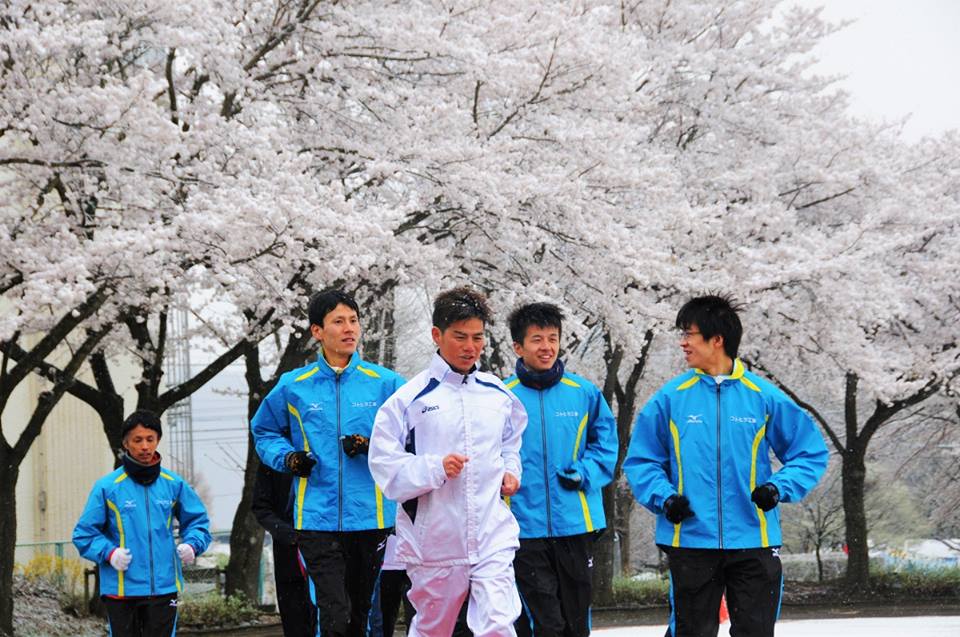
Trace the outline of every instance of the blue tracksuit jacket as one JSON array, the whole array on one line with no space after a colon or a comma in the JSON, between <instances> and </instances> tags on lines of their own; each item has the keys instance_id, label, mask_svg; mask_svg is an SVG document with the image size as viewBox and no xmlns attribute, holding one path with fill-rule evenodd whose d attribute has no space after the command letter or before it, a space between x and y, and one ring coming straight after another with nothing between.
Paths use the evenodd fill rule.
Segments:
<instances>
[{"instance_id":1,"label":"blue tracksuit jacket","mask_svg":"<svg viewBox=\"0 0 960 637\"><path fill-rule=\"evenodd\" d=\"M180 592L182 588L182 574L172 522L178 520L181 541L191 545L197 555L203 553L210 543L209 522L205 508L194 490L178 474L163 468L156 481L147 486L136 483L121 466L95 483L81 516L74 529L72 540L81 556L100 565L100 594L118 597L135 597L159 595ZM126 572L118 572L109 563L110 554L118 547L130 549L132 560Z\"/></svg>"},{"instance_id":2,"label":"blue tracksuit jacket","mask_svg":"<svg viewBox=\"0 0 960 637\"><path fill-rule=\"evenodd\" d=\"M671 380L652 397L637 416L623 469L638 501L658 516L655 541L661 545L691 548L732 549L778 546L782 543L778 507L764 513L750 500L753 488L769 481L779 489L781 502L797 502L814 487L827 467L828 453L821 434L808 414L770 382L746 370L738 358L732 374L720 383L700 370L691 370ZM676 492L688 497L695 516L675 525L662 516L664 501ZM780 470L772 472L770 451L784 464Z\"/></svg>"},{"instance_id":3,"label":"blue tracksuit jacket","mask_svg":"<svg viewBox=\"0 0 960 637\"><path fill-rule=\"evenodd\" d=\"M504 380L505 384L522 402L528 414L528 424L524 432L520 452L524 476L520 488L510 499L510 507L520 526L520 537L524 539L575 535L606 528L601 489L612 480L618 452L617 427L611 411L597 387L580 376L565 372L559 383L543 390L527 387L514 375ZM574 467L583 476L583 489L576 491L563 488L557 479L557 470Z\"/></svg>"},{"instance_id":4,"label":"blue tracksuit jacket","mask_svg":"<svg viewBox=\"0 0 960 637\"><path fill-rule=\"evenodd\" d=\"M338 376L320 353L314 363L284 374L260 405L251 424L257 452L264 463L275 470L290 473L284 463L287 453L301 450L312 452L318 462L308 478L295 477L294 527L299 530L334 531L353 531L388 528L394 526L396 503L384 498L370 474L365 453L350 458L344 453L340 440L343 435L358 434L369 437L378 407L405 382L398 374L386 368L363 361L355 352L347 366Z\"/></svg>"}]
</instances>

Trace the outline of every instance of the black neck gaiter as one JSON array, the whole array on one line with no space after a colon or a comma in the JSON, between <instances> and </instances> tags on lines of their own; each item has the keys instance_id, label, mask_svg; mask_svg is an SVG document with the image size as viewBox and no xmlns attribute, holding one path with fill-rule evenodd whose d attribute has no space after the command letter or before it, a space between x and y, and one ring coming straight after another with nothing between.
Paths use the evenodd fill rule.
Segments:
<instances>
[{"instance_id":1,"label":"black neck gaiter","mask_svg":"<svg viewBox=\"0 0 960 637\"><path fill-rule=\"evenodd\" d=\"M536 372L529 369L524 363L522 358L518 358L515 367L515 372L521 383L525 386L537 389L547 389L558 383L562 377L564 372L564 362L558 358L550 369L543 372Z\"/></svg>"},{"instance_id":2,"label":"black neck gaiter","mask_svg":"<svg viewBox=\"0 0 960 637\"><path fill-rule=\"evenodd\" d=\"M155 453L155 462L151 464L147 465L142 464L133 458L124 450L121 454L121 460L127 474L136 482L145 486L152 484L159 476L161 468L160 453Z\"/></svg>"}]
</instances>

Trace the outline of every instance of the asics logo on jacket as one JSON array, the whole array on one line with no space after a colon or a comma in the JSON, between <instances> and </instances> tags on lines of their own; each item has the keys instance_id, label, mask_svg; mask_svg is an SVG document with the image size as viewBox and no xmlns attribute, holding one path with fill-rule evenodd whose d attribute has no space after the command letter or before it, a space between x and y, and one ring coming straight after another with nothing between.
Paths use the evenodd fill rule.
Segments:
<instances>
[{"instance_id":1,"label":"asics logo on jacket","mask_svg":"<svg viewBox=\"0 0 960 637\"><path fill-rule=\"evenodd\" d=\"M384 403L377 415L369 451L370 470L386 496L405 505L397 509L396 526L397 543L396 558L399 562L440 566L475 564L505 549L516 549L519 545L517 523L499 494L505 471L522 480L519 447L527 418L521 402L493 375L476 371L463 375L455 371L436 353L430 364ZM469 458L459 476L447 480L441 459L450 453L459 453Z\"/></svg>"}]
</instances>

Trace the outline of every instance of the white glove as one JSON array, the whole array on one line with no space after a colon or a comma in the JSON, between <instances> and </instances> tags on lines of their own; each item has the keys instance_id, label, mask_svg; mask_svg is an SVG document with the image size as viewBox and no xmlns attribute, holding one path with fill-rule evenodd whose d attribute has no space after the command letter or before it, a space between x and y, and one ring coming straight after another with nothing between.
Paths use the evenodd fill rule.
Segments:
<instances>
[{"instance_id":1,"label":"white glove","mask_svg":"<svg viewBox=\"0 0 960 637\"><path fill-rule=\"evenodd\" d=\"M177 546L177 553L183 565L188 565L194 562L195 558L195 552L192 546L186 543L182 543Z\"/></svg>"},{"instance_id":2,"label":"white glove","mask_svg":"<svg viewBox=\"0 0 960 637\"><path fill-rule=\"evenodd\" d=\"M110 554L109 561L110 565L116 570L120 572L126 571L128 569L132 559L132 554L127 548L118 547Z\"/></svg>"}]
</instances>

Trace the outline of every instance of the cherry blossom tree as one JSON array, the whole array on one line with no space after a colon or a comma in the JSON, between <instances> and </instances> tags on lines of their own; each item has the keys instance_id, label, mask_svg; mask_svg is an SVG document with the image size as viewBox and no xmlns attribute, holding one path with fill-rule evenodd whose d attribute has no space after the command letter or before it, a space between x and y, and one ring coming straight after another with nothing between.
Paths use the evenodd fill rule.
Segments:
<instances>
[{"instance_id":1,"label":"cherry blossom tree","mask_svg":"<svg viewBox=\"0 0 960 637\"><path fill-rule=\"evenodd\" d=\"M4 30L3 98L0 109L4 201L16 203L4 207L2 341L4 358L18 363L4 379L5 396L33 370L57 383L10 454L10 478L2 483L13 495L17 467L57 397L67 390L100 413L110 445L117 449L124 408L111 361L126 354L138 361L137 404L161 411L191 393L269 333L289 323L307 291L344 277L360 278L395 266L400 252L380 216L390 212L374 203L355 203L357 169L337 180L313 178L331 154L292 134L304 113L271 88L289 81L276 75L289 63L263 68L271 54L296 55L290 43L313 14L318 3L234 4L235 16L219 5L175 7L156 2L119 5L41 3L10 4L0 22ZM175 308L191 308L199 318L197 332L222 346L211 364L179 386L162 385L168 314ZM1 598L8 601L16 519L2 527ZM58 347L75 345L75 355L62 365L47 359ZM89 355L95 383L76 382L75 372ZM34 350L21 344L21 334L49 332ZM10 606L0 607L0 631L9 632ZM225 303L236 311L219 317L215 303ZM348 249L363 241L365 251Z\"/></svg>"},{"instance_id":2,"label":"cherry blossom tree","mask_svg":"<svg viewBox=\"0 0 960 637\"><path fill-rule=\"evenodd\" d=\"M596 378L616 410L624 453L652 345L668 331L680 301L704 290L732 290L748 303L748 359L816 400L838 386L819 370L838 368L847 392L876 402L874 424L902 401L920 400L946 387L955 372L955 346L932 336L955 318L956 216L956 139L907 146L892 132L849 119L843 96L810 70L812 47L833 29L808 10L783 11L766 1L624 3L596 0L507 3L483 0L459 7L435 1L326 3L299 1L168 4L142 0L121 4L13 2L3 14L0 189L12 212L4 215L2 290L13 311L0 319L4 355L21 365L31 354L11 336L43 330L102 287L104 300L76 326L77 336L105 334L90 347L94 384L71 382L67 390L96 407L113 447L124 409L110 361L123 353L139 361L137 404L164 410L241 355L247 363L251 411L276 377L302 353L302 310L308 292L336 282L371 300L388 300L397 287L425 281L467 283L488 291L500 309L534 298L554 300L569 310L568 332L578 347L595 348ZM188 307L213 363L183 384L168 388L161 379L171 309ZM243 499L236 515L231 590L245 591L261 535ZM508 339L497 332L487 362L503 373L512 359ZM601 546L599 600L612 593L612 552ZM610 486L606 501L611 527L630 516ZM283 334L283 350L268 357L258 345L267 334ZM865 539L865 531L848 512L847 533ZM378 323L390 326L389 310L376 309ZM257 466L249 456L245 492ZM857 475L856 452L843 475ZM66 368L47 362L54 376Z\"/></svg>"}]
</instances>

